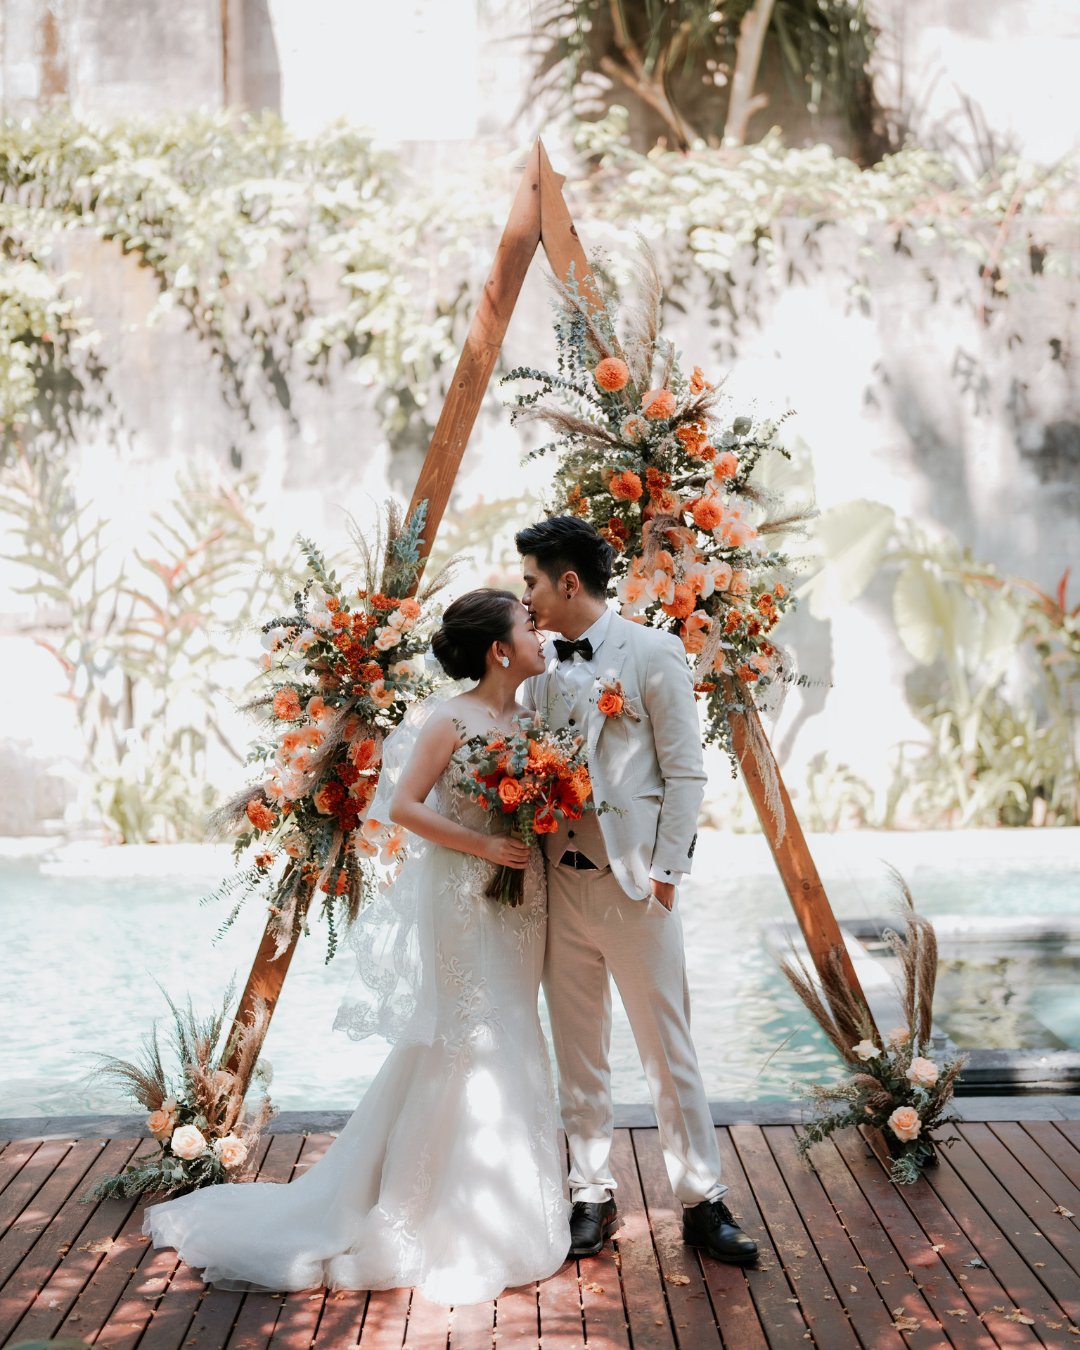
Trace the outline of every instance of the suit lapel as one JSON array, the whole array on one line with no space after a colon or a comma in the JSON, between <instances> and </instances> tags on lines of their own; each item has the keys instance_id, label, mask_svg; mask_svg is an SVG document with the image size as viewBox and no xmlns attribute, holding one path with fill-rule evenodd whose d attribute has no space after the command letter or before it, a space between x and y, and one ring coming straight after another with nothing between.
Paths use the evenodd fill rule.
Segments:
<instances>
[{"instance_id":1,"label":"suit lapel","mask_svg":"<svg viewBox=\"0 0 1080 1350\"><path fill-rule=\"evenodd\" d=\"M627 654L627 640L624 625L626 621L613 612L610 622L607 635L597 658L598 671L589 696L589 707L586 719L586 735L588 752L591 759L596 750L603 727L610 719L598 709L597 703L604 686L619 679Z\"/></svg>"}]
</instances>

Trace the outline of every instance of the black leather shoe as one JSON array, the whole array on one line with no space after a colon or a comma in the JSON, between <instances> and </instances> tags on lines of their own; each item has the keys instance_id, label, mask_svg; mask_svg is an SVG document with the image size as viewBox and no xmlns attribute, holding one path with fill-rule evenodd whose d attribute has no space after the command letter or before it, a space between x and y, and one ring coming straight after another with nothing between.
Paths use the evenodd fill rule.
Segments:
<instances>
[{"instance_id":1,"label":"black leather shoe","mask_svg":"<svg viewBox=\"0 0 1080 1350\"><path fill-rule=\"evenodd\" d=\"M573 1204L570 1221L571 1243L569 1253L570 1258L593 1256L599 1254L608 1236L617 1223L617 1213L615 1201L610 1197L602 1202L592 1202L578 1201Z\"/></svg>"},{"instance_id":2,"label":"black leather shoe","mask_svg":"<svg viewBox=\"0 0 1080 1350\"><path fill-rule=\"evenodd\" d=\"M683 1240L690 1246L701 1248L718 1260L738 1264L751 1264L758 1257L758 1248L755 1242L738 1227L731 1212L721 1199L685 1208L683 1212Z\"/></svg>"}]
</instances>

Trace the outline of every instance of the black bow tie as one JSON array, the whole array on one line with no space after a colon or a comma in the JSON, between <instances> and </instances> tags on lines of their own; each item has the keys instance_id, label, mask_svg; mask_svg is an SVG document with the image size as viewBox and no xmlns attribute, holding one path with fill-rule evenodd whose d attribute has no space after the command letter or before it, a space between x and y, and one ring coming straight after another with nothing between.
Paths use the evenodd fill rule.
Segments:
<instances>
[{"instance_id":1,"label":"black bow tie","mask_svg":"<svg viewBox=\"0 0 1080 1350\"><path fill-rule=\"evenodd\" d=\"M585 638L574 641L556 638L554 644L559 661L571 660L575 652L579 652L585 661L591 660L593 655L592 645L589 639Z\"/></svg>"}]
</instances>

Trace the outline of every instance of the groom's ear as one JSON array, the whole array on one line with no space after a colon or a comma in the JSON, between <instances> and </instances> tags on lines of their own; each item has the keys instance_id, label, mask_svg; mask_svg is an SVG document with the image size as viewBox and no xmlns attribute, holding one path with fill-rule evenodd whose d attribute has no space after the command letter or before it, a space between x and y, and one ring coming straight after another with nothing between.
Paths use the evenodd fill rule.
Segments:
<instances>
[{"instance_id":1,"label":"groom's ear","mask_svg":"<svg viewBox=\"0 0 1080 1350\"><path fill-rule=\"evenodd\" d=\"M580 592L583 588L579 574L573 570L567 570L560 579L560 588L565 598L569 599Z\"/></svg>"}]
</instances>

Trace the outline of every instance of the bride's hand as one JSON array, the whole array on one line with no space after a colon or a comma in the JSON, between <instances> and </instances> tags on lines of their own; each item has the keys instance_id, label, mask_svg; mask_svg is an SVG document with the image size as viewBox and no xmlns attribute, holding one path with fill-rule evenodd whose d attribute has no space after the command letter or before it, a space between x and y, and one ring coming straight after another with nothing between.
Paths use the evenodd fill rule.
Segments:
<instances>
[{"instance_id":1,"label":"bride's hand","mask_svg":"<svg viewBox=\"0 0 1080 1350\"><path fill-rule=\"evenodd\" d=\"M479 855L491 863L507 866L520 871L526 867L530 854L530 846L511 836L497 835L484 836L484 845Z\"/></svg>"}]
</instances>

